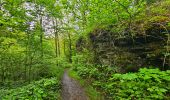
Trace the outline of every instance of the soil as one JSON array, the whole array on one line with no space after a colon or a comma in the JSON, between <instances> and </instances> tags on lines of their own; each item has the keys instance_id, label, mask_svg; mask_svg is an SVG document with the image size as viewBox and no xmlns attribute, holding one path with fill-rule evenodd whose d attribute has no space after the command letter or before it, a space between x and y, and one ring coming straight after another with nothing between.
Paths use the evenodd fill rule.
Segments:
<instances>
[{"instance_id":1,"label":"soil","mask_svg":"<svg viewBox=\"0 0 170 100\"><path fill-rule=\"evenodd\" d=\"M73 79L68 76L68 71L65 71L62 79L62 100L89 100L87 96L85 94L84 90L77 81Z\"/></svg>"}]
</instances>

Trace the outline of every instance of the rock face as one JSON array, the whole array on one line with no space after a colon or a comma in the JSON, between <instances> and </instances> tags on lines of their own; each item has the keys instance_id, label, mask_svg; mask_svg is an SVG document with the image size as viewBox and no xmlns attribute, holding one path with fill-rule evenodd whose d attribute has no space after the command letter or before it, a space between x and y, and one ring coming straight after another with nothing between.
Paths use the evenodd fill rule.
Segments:
<instances>
[{"instance_id":1,"label":"rock face","mask_svg":"<svg viewBox=\"0 0 170 100\"><path fill-rule=\"evenodd\" d=\"M121 38L116 37L115 34L117 34L110 31L111 30L97 29L93 31L93 32L89 34L89 39L90 41L91 42L87 44L91 46L91 51L94 51L94 62L100 64L111 66L119 66L121 67L121 71L125 72L130 71L135 71L139 69L140 67L151 66L158 67L163 70L168 69L170 66L170 58L168 57L167 56L165 60L164 57L164 53L168 51L166 51L166 46L170 44L167 44L167 34L169 34L166 29L158 25L154 26L154 24L151 28L151 26L146 29L144 33L140 34L136 34L133 37L128 35ZM159 66L164 66L165 67L161 67ZM88 50L89 48L89 46L88 45Z\"/></svg>"}]
</instances>

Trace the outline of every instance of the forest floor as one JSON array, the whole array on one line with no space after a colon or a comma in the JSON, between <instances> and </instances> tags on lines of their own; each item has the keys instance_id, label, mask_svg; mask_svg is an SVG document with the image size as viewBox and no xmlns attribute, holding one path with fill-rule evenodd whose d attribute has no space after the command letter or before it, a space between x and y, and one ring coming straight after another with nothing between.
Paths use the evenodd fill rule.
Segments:
<instances>
[{"instance_id":1,"label":"forest floor","mask_svg":"<svg viewBox=\"0 0 170 100\"><path fill-rule=\"evenodd\" d=\"M67 69L64 73L62 80L62 96L63 100L88 100L88 98L85 93L83 88L80 86L79 82L73 79L68 76L68 72Z\"/></svg>"}]
</instances>

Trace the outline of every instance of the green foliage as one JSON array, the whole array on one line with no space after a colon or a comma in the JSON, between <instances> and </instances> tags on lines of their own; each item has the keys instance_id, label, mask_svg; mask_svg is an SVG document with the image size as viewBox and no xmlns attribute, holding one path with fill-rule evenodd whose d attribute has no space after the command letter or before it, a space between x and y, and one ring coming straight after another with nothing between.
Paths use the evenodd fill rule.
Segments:
<instances>
[{"instance_id":1,"label":"green foliage","mask_svg":"<svg viewBox=\"0 0 170 100\"><path fill-rule=\"evenodd\" d=\"M4 90L0 90L0 99L3 100L55 100L53 99L58 100L59 98L60 93L59 95L59 93L61 88L61 84L59 80L60 79L54 78L50 78L52 79L42 79L39 81L32 82L32 83L26 86L21 87L14 89Z\"/></svg>"},{"instance_id":2,"label":"green foliage","mask_svg":"<svg viewBox=\"0 0 170 100\"><path fill-rule=\"evenodd\" d=\"M31 8L29 7L25 7L25 2L27 1L17 0L2 0L4 1L0 1L1 6L0 7L0 77L1 75L0 80L2 86L7 83L12 83L12 84L19 83L23 83L23 81L27 82L31 82L31 81L40 79L43 77L51 77L52 75L51 69L56 66L56 62L49 62L53 60L55 61L54 56L54 49L52 44L51 46L51 40L53 39L48 38L48 39L44 37L41 25L37 24L36 21L39 19L35 18L37 15L34 15L31 13L36 11L35 7L33 12L25 8ZM31 31L29 22L35 22L35 24L34 28ZM28 11L32 16L27 16ZM7 86L8 88L10 84ZM37 1L40 2L40 0ZM39 40L41 39L42 41Z\"/></svg>"},{"instance_id":3,"label":"green foliage","mask_svg":"<svg viewBox=\"0 0 170 100\"><path fill-rule=\"evenodd\" d=\"M164 42L159 45L165 48L158 51L157 47L151 44L151 48L147 47L146 43L143 44L139 43L139 45L144 45L144 52L147 52L153 49L156 51L150 53L140 53L140 56L134 56L134 58L141 59L147 55L146 59L151 59L152 56L160 60L164 59L164 65L169 65L169 21L169 15L170 11L169 8L170 0L103 0L102 2L98 0L30 0L26 1L20 0L1 0L0 3L0 81L3 87L5 83L9 87L11 83L25 83L41 79L42 78L47 78L56 76L59 80L63 72L63 68L72 67L76 71L78 75L84 79L89 79L94 87L105 90L106 96L110 99L165 99L169 92L169 80L170 82L169 71L160 71L157 69L142 69L137 73L115 74L114 73L119 72L119 67L115 67L117 63L121 64L126 61L129 62L123 70L133 69L131 62L134 60L128 58L133 54L123 51L122 47L118 52L111 52L118 55L107 54L103 56L97 54L98 51L106 51L106 52L115 48L116 41L127 37L135 42L135 36L139 34L144 35L151 35L155 40L159 37L148 33L151 33L157 30L156 34L161 31L166 31L167 38L162 37ZM39 99L57 99L57 93L55 94L60 88L60 83L54 79L44 79L26 86L15 89L5 90L1 90L2 98L5 99L32 99L30 100ZM110 58L106 62L112 59L111 56L115 58L114 61L109 62L110 67L98 64L94 65L94 62L102 57ZM107 39L104 38L100 44L104 45L104 50L99 45L100 50L94 50L91 48L96 48L95 42L99 42L95 39L99 33L103 38L108 32L109 34ZM80 51L76 48L76 41L82 37L85 39L86 43L78 44L82 47ZM89 34L96 35L93 37L94 44L88 40ZM152 42L152 39L146 37L145 40L141 39L141 41L148 41ZM45 27L46 21L51 21L46 28ZM140 66L145 65L138 62L134 62ZM133 43L133 47L129 48L134 48L138 43ZM55 47L52 42L55 38ZM53 34L47 34L53 30ZM24 7L27 5L33 5L29 7ZM32 28L31 26L32 21L34 24ZM106 44L110 44L108 49ZM103 35L101 30L105 31ZM108 41L108 43L104 43L104 41ZM128 47L127 51L131 51ZM117 38L110 38L113 36ZM154 24L162 24L160 25L156 25ZM167 42L165 47L165 41ZM73 62L71 64L67 62Z\"/></svg>"},{"instance_id":4,"label":"green foliage","mask_svg":"<svg viewBox=\"0 0 170 100\"><path fill-rule=\"evenodd\" d=\"M72 67L72 66L71 62L70 64L67 58L65 57L59 57L58 59L57 57L58 66L64 68L68 68Z\"/></svg>"},{"instance_id":5,"label":"green foliage","mask_svg":"<svg viewBox=\"0 0 170 100\"><path fill-rule=\"evenodd\" d=\"M125 100L138 99L166 99L170 98L168 94L169 94L170 88L170 74L169 70L165 71L161 71L158 69L148 69L144 68L139 70L139 72L135 73L130 73L122 74L116 73L115 75L115 69L110 68L106 66L97 66L95 67L91 65L92 66L83 65L79 65L79 67L77 67L77 74L84 79L90 80L92 81L89 81L91 85L99 90L105 94L106 98L110 100L117 99Z\"/></svg>"},{"instance_id":6,"label":"green foliage","mask_svg":"<svg viewBox=\"0 0 170 100\"><path fill-rule=\"evenodd\" d=\"M139 69L141 70L137 73L118 74L113 74L112 76L106 84L104 88L102 89L105 89L106 93L110 99L130 99L128 100L135 99L165 99L169 97L165 96L168 94L170 90L169 85L170 87L170 76L169 71L161 71L157 69L149 69L143 68L145 69Z\"/></svg>"},{"instance_id":7,"label":"green foliage","mask_svg":"<svg viewBox=\"0 0 170 100\"><path fill-rule=\"evenodd\" d=\"M110 67L106 66L98 65L95 66L91 64L86 64L80 63L76 65L75 63L73 66L73 70L78 72L76 73L83 78L86 79L91 79L103 81L106 81L112 74L113 73L117 72L117 67Z\"/></svg>"}]
</instances>

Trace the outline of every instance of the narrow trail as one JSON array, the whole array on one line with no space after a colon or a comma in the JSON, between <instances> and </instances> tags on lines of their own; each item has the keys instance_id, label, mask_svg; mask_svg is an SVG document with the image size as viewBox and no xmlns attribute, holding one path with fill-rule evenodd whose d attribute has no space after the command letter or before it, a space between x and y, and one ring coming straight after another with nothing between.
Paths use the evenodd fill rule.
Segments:
<instances>
[{"instance_id":1,"label":"narrow trail","mask_svg":"<svg viewBox=\"0 0 170 100\"><path fill-rule=\"evenodd\" d=\"M86 97L85 93L83 89L76 80L73 79L68 76L68 72L66 71L65 70L62 80L62 99L65 100L88 100L87 95Z\"/></svg>"}]
</instances>

